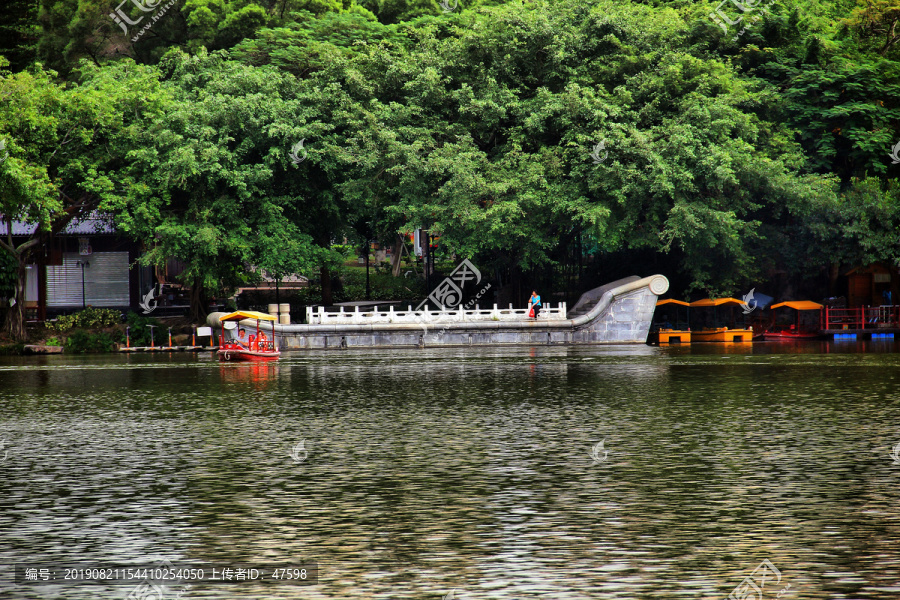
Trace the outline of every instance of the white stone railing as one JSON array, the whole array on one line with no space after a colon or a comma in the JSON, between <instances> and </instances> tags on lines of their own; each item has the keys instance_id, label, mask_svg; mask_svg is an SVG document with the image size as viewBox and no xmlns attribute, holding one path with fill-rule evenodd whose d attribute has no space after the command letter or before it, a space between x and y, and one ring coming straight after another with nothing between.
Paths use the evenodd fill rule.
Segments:
<instances>
[{"instance_id":1,"label":"white stone railing","mask_svg":"<svg viewBox=\"0 0 900 600\"><path fill-rule=\"evenodd\" d=\"M384 323L412 323L490 321L529 321L528 309L514 309L511 304L506 308L500 308L495 304L492 309L481 309L478 305L473 309L465 309L461 306L457 309L428 310L428 304L421 310L413 310L410 305L406 311L395 311L393 306L389 306L388 310L379 310L375 305L374 310L361 312L355 306L353 311L345 311L341 306L339 312L326 312L323 307L306 307L306 323L311 324L326 324L330 325ZM542 306L538 317L539 321L566 321L566 303L559 303L556 308Z\"/></svg>"}]
</instances>

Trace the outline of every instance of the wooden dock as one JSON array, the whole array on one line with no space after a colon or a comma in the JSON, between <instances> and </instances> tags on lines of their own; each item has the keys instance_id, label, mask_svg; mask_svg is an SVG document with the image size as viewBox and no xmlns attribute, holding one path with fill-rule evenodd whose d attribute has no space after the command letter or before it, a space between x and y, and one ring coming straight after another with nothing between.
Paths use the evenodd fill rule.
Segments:
<instances>
[{"instance_id":1,"label":"wooden dock","mask_svg":"<svg viewBox=\"0 0 900 600\"><path fill-rule=\"evenodd\" d=\"M199 352L208 351L212 352L218 350L219 346L152 346L150 347L123 347L119 348L119 352Z\"/></svg>"}]
</instances>

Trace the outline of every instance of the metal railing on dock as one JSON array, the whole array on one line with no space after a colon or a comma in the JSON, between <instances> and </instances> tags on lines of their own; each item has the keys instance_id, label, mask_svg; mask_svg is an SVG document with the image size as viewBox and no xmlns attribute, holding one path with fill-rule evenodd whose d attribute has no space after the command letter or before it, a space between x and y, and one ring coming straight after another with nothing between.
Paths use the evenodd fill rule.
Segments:
<instances>
[{"instance_id":1,"label":"metal railing on dock","mask_svg":"<svg viewBox=\"0 0 900 600\"><path fill-rule=\"evenodd\" d=\"M128 347L119 347L119 352L130 352L134 353L141 352L191 352L214 351L218 350L218 346L148 346L136 347L128 346Z\"/></svg>"},{"instance_id":2,"label":"metal railing on dock","mask_svg":"<svg viewBox=\"0 0 900 600\"><path fill-rule=\"evenodd\" d=\"M840 330L855 330L889 328L900 328L900 306L894 305L885 305L877 307L833 308L825 307L824 322L823 329L827 331Z\"/></svg>"},{"instance_id":3,"label":"metal railing on dock","mask_svg":"<svg viewBox=\"0 0 900 600\"><path fill-rule=\"evenodd\" d=\"M146 325L150 332L150 346L131 346L130 326L126 326L125 331L126 342L124 347L117 348L121 352L172 352L176 351L183 352L217 351L219 347L213 330L209 327L202 327L192 326L191 345L173 345L172 340L172 328L168 327L168 345L156 345L153 331L158 325ZM208 346L197 345L197 337L207 337L212 345Z\"/></svg>"}]
</instances>

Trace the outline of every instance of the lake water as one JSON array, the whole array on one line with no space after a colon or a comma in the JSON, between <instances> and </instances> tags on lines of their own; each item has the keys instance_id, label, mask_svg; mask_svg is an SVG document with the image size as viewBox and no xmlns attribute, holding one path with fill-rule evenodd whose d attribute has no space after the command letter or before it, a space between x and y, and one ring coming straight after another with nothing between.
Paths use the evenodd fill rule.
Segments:
<instances>
[{"instance_id":1,"label":"lake water","mask_svg":"<svg viewBox=\"0 0 900 600\"><path fill-rule=\"evenodd\" d=\"M134 585L12 583L12 566L37 563L158 564L161 560L243 565L319 563L318 583L307 587L269 581L162 587L166 598L440 599L715 598L736 598L839 599L900 599L900 463L890 455L900 440L900 354L893 342L872 342L674 347L627 346L296 352L271 365L220 365L207 354L0 358L0 598L154 598L134 593Z\"/></svg>"}]
</instances>

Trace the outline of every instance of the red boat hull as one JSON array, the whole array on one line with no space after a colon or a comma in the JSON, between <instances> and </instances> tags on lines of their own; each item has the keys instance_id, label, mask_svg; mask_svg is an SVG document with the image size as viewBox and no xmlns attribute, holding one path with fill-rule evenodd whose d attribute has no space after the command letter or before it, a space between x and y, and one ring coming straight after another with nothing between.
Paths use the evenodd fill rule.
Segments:
<instances>
[{"instance_id":1,"label":"red boat hull","mask_svg":"<svg viewBox=\"0 0 900 600\"><path fill-rule=\"evenodd\" d=\"M280 351L270 352L260 352L244 350L218 350L220 361L224 362L228 361L237 362L243 361L246 362L273 361L280 359Z\"/></svg>"},{"instance_id":2,"label":"red boat hull","mask_svg":"<svg viewBox=\"0 0 900 600\"><path fill-rule=\"evenodd\" d=\"M270 345L267 349L264 344L259 344L259 349L254 344L250 348L234 343L226 343L217 351L220 361L225 362L249 362L274 361L280 358L281 353Z\"/></svg>"},{"instance_id":3,"label":"red boat hull","mask_svg":"<svg viewBox=\"0 0 900 600\"><path fill-rule=\"evenodd\" d=\"M766 332L761 335L764 340L772 340L776 341L781 340L805 340L818 339L821 335L815 332L795 332L782 331L778 332Z\"/></svg>"}]
</instances>

